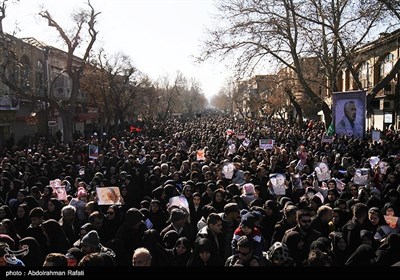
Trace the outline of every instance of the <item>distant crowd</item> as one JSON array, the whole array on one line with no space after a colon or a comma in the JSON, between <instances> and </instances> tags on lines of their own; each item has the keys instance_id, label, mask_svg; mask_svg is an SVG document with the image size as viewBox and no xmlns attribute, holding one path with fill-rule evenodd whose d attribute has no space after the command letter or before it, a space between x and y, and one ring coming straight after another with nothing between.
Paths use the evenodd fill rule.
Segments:
<instances>
[{"instance_id":1,"label":"distant crowd","mask_svg":"<svg viewBox=\"0 0 400 280\"><path fill-rule=\"evenodd\" d=\"M400 133L392 129L380 133L380 138L372 141L371 130L366 131L364 138L338 137L327 137L324 123L308 120L302 127L282 120L237 120L225 116L211 115L188 119L171 119L147 124L137 129L123 131L109 136L97 134L87 137L80 136L72 143L62 143L61 139L51 146L44 138L37 138L28 148L15 145L4 148L0 153L0 266L56 267L87 266L274 266L297 267L322 266L398 266L400 258Z\"/></svg>"}]
</instances>

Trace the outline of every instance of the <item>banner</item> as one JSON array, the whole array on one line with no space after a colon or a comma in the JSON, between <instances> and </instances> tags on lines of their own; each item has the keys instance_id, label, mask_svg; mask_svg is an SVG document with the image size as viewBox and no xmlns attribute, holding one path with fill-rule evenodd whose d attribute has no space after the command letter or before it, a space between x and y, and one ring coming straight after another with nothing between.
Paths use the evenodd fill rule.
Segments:
<instances>
[{"instance_id":1,"label":"banner","mask_svg":"<svg viewBox=\"0 0 400 280\"><path fill-rule=\"evenodd\" d=\"M271 149L272 151L274 144L274 140L272 139L260 139L259 141L259 145L260 149L265 149L263 150Z\"/></svg>"},{"instance_id":2,"label":"banner","mask_svg":"<svg viewBox=\"0 0 400 280\"><path fill-rule=\"evenodd\" d=\"M240 140L245 139L246 135L246 133L237 133L236 137L238 137L236 138Z\"/></svg>"}]
</instances>

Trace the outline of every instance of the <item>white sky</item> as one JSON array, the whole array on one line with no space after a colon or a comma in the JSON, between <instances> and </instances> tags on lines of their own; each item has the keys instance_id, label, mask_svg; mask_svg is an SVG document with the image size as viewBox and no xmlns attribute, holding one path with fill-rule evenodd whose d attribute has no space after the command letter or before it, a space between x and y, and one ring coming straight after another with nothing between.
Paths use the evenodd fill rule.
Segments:
<instances>
[{"instance_id":1,"label":"white sky","mask_svg":"<svg viewBox=\"0 0 400 280\"><path fill-rule=\"evenodd\" d=\"M212 15L215 11L213 0L90 0L95 10L101 12L98 18L98 39L95 44L95 49L103 45L106 53L113 54L120 51L130 56L135 66L155 80L162 76L169 75L172 79L179 69L186 78L196 78L200 83L204 93L208 98L217 93L223 85L225 80L231 74L223 64L216 61L208 61L200 65L196 64L192 56L199 56L201 39L205 37L205 27L212 27ZM16 31L15 37L33 37L40 41L59 48L63 48L56 30L47 26L47 22L42 18L38 14L42 7L46 8L57 22L64 28L69 29L74 25L70 16L73 11L81 7L87 8L87 0L21 0L15 4L8 2L3 28L6 33L12 34Z\"/></svg>"}]
</instances>

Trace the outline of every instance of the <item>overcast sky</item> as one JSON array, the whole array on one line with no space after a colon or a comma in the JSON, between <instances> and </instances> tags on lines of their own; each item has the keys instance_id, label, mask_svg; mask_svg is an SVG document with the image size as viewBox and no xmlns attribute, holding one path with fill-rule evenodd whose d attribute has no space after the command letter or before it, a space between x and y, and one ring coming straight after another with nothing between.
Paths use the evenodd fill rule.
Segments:
<instances>
[{"instance_id":1,"label":"overcast sky","mask_svg":"<svg viewBox=\"0 0 400 280\"><path fill-rule=\"evenodd\" d=\"M197 78L207 98L217 93L230 73L226 69L223 63L212 61L199 65L195 63L193 57L199 54L201 40L205 35L205 27L212 27L213 22L212 15L215 11L213 0L90 0L95 9L101 12L98 18L98 26L99 34L95 47L104 46L107 53L113 54L120 51L130 56L136 67L147 74L154 80L166 75L173 77L179 69L187 78ZM6 18L3 22L4 32L12 34L16 31L15 37L33 37L47 44L62 48L61 42L55 29L48 27L46 21L37 15L42 6L46 8L57 22L63 27L72 28L73 22L70 16L73 11L80 7L86 7L87 0L20 0L20 2L13 4L9 2L6 12Z\"/></svg>"}]
</instances>

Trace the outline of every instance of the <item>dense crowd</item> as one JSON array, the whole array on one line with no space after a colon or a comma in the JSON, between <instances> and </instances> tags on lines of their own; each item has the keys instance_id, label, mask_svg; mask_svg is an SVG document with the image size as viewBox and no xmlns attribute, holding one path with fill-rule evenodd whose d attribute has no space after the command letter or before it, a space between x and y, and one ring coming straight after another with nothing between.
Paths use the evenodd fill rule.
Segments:
<instances>
[{"instance_id":1,"label":"dense crowd","mask_svg":"<svg viewBox=\"0 0 400 280\"><path fill-rule=\"evenodd\" d=\"M381 133L379 141L372 141L371 129L365 132L365 138L327 137L323 122L308 121L302 127L282 120L237 120L224 116L213 115L190 119L172 119L144 125L139 129L128 130L107 137L99 133L86 138L81 136L72 143L57 142L52 146L41 137L26 147L16 145L3 148L0 155L0 265L36 267L41 266L240 266L393 266L400 261L400 146L400 133L391 129ZM104 190L116 197L104 202ZM57 178L60 186L52 185Z\"/></svg>"}]
</instances>

